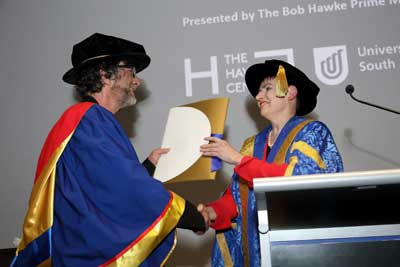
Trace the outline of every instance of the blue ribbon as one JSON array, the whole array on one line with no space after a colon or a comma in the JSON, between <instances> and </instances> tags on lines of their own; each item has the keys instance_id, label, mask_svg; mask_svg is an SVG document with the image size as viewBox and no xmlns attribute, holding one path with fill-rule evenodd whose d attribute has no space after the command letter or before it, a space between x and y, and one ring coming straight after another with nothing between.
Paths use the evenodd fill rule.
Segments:
<instances>
[{"instance_id":1,"label":"blue ribbon","mask_svg":"<svg viewBox=\"0 0 400 267\"><path fill-rule=\"evenodd\" d=\"M214 172L222 168L222 160L217 157L213 156L211 159L211 172ZM223 138L223 134L213 134L212 132L211 137L215 137L221 139Z\"/></svg>"}]
</instances>

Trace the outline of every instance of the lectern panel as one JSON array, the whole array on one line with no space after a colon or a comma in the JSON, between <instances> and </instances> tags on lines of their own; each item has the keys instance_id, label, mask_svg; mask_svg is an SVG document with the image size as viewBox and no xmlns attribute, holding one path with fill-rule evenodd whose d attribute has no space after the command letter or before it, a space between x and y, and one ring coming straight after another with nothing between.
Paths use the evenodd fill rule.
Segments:
<instances>
[{"instance_id":1,"label":"lectern panel","mask_svg":"<svg viewBox=\"0 0 400 267\"><path fill-rule=\"evenodd\" d=\"M262 266L275 267L312 267L316 266L333 267L346 267L355 266L370 267L374 266L385 267L400 266L400 169L362 172L331 174L312 175L258 179L254 179L254 189L257 201L261 256Z\"/></svg>"},{"instance_id":2,"label":"lectern panel","mask_svg":"<svg viewBox=\"0 0 400 267\"><path fill-rule=\"evenodd\" d=\"M319 228L328 227L354 226L369 225L400 224L400 210L398 206L400 202L400 185L381 185L383 186L342 188L333 188L314 190L307 190L276 192L270 192L266 193L266 198L268 209L270 230Z\"/></svg>"},{"instance_id":3,"label":"lectern panel","mask_svg":"<svg viewBox=\"0 0 400 267\"><path fill-rule=\"evenodd\" d=\"M271 250L272 258L272 266L281 267L354 267L358 266L363 267L398 267L400 264L400 241L383 241L379 242L351 243L317 244L308 244L284 246L272 246Z\"/></svg>"}]
</instances>

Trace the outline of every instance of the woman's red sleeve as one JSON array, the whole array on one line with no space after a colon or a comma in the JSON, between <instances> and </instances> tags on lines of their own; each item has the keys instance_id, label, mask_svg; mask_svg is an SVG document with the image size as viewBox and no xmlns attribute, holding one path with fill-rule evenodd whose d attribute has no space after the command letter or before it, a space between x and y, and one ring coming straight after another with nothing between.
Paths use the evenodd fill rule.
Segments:
<instances>
[{"instance_id":1,"label":"woman's red sleeve","mask_svg":"<svg viewBox=\"0 0 400 267\"><path fill-rule=\"evenodd\" d=\"M226 191L224 193L222 197L215 201L207 204L207 206L212 207L214 210L217 216L216 220L211 223L213 224L210 225L213 229L218 230L227 229L231 227L231 220L237 216L238 214L237 208L233 198L232 193L230 187L228 187Z\"/></svg>"},{"instance_id":2,"label":"woman's red sleeve","mask_svg":"<svg viewBox=\"0 0 400 267\"><path fill-rule=\"evenodd\" d=\"M269 163L254 157L244 156L240 163L234 168L235 173L236 173L242 178L247 181L250 187L253 187L253 178L269 177L284 176L288 164L281 164Z\"/></svg>"},{"instance_id":3,"label":"woman's red sleeve","mask_svg":"<svg viewBox=\"0 0 400 267\"><path fill-rule=\"evenodd\" d=\"M268 163L253 157L244 156L241 162L235 167L234 171L242 178L247 181L248 185L253 188L253 177L270 177L283 176L285 172L288 165L286 164L281 164ZM238 214L237 208L235 203L233 197L230 187L229 186L224 193L222 197L215 201L206 205L213 208L217 216L216 220L210 225L213 229L218 230L227 229L231 227L231 220L237 216Z\"/></svg>"}]
</instances>

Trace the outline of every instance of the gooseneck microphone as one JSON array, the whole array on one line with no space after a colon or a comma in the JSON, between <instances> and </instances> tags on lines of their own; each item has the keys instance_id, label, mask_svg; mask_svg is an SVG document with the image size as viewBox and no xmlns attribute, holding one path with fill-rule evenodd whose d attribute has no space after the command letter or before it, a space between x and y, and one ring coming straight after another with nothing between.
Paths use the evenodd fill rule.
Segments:
<instances>
[{"instance_id":1,"label":"gooseneck microphone","mask_svg":"<svg viewBox=\"0 0 400 267\"><path fill-rule=\"evenodd\" d=\"M357 102L367 105L372 106L376 108L380 109L400 115L400 112L387 108L370 103L357 99L353 96L353 94L355 90L353 85L350 84L345 87L345 89L346 93L350 95L352 99L356 101Z\"/></svg>"}]
</instances>

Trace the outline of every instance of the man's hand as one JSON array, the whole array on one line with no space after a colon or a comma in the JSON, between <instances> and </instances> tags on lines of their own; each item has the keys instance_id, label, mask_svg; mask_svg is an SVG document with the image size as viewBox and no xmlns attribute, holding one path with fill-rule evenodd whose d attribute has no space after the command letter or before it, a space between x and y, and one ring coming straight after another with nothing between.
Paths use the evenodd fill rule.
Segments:
<instances>
[{"instance_id":1,"label":"man's hand","mask_svg":"<svg viewBox=\"0 0 400 267\"><path fill-rule=\"evenodd\" d=\"M213 208L205 206L204 204L199 204L197 207L197 209L202 215L204 219L206 227L206 231L209 229L211 223L215 220L217 216ZM204 234L205 232L197 232L197 234Z\"/></svg>"},{"instance_id":2,"label":"man's hand","mask_svg":"<svg viewBox=\"0 0 400 267\"><path fill-rule=\"evenodd\" d=\"M215 156L219 158L225 162L235 165L239 164L243 157L240 153L231 146L227 141L219 139L220 138L211 137L207 137L203 139L206 140L210 142L209 144L202 145L200 148L200 153L201 151L203 156Z\"/></svg>"},{"instance_id":3,"label":"man's hand","mask_svg":"<svg viewBox=\"0 0 400 267\"><path fill-rule=\"evenodd\" d=\"M154 149L150 154L148 158L154 166L156 166L158 162L160 157L164 154L168 153L171 150L168 148L157 148L159 149Z\"/></svg>"}]
</instances>

